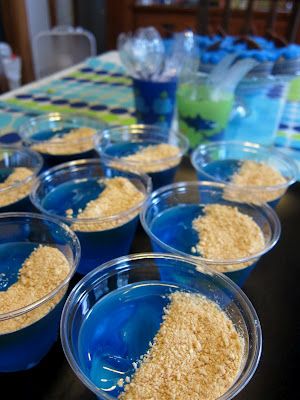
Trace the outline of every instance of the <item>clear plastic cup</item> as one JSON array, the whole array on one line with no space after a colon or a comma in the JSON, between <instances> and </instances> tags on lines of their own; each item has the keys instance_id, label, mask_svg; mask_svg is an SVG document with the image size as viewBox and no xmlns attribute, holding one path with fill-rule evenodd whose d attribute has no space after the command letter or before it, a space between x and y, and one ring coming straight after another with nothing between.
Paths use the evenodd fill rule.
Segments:
<instances>
[{"instance_id":1,"label":"clear plastic cup","mask_svg":"<svg viewBox=\"0 0 300 400\"><path fill-rule=\"evenodd\" d=\"M265 145L273 145L275 141L276 136L280 122L284 109L290 78L285 76L276 76L270 75L266 77L253 76L244 78L238 86L235 93L238 106L232 114L229 122L226 128L223 139L228 140L234 140L255 142Z\"/></svg>"},{"instance_id":2,"label":"clear plastic cup","mask_svg":"<svg viewBox=\"0 0 300 400\"><path fill-rule=\"evenodd\" d=\"M29 196L33 182L43 166L43 159L39 154L26 148L9 146L0 146L0 184L17 168L27 168L31 170L32 174L21 180L19 180L12 184L6 185L3 187L0 186L0 212L32 211L32 207Z\"/></svg>"},{"instance_id":3,"label":"clear plastic cup","mask_svg":"<svg viewBox=\"0 0 300 400\"><path fill-rule=\"evenodd\" d=\"M47 245L58 249L64 254L70 265L70 271L64 280L60 282L58 286L44 297L39 299L33 303L21 308L17 308L7 313L0 313L0 372L11 372L29 369L38 364L47 353L57 338L60 318L69 282L75 271L80 257L80 244L75 234L64 224L53 218L32 213L2 213L0 217L0 255L1 259L0 272L0 288L1 292L16 281L18 272L13 269L21 266L16 265L16 259L23 258L24 254L40 245ZM19 328L10 331L11 327L7 327L6 320ZM5 261L9 259L9 266Z\"/></svg>"},{"instance_id":4,"label":"clear plastic cup","mask_svg":"<svg viewBox=\"0 0 300 400\"><path fill-rule=\"evenodd\" d=\"M188 75L188 78L183 80L180 84L177 91L177 99L178 121L180 131L188 138L191 149L195 149L199 144L224 139L224 135L227 124L233 108L235 96L232 90L220 90L217 86L213 86L209 80L209 75L198 74Z\"/></svg>"},{"instance_id":5,"label":"clear plastic cup","mask_svg":"<svg viewBox=\"0 0 300 400\"><path fill-rule=\"evenodd\" d=\"M292 159L275 148L248 142L228 141L222 141L214 143L201 145L193 152L191 158L192 164L196 171L199 180L214 181L226 184L230 183L230 187L237 193L236 200L240 198L244 201L251 202L257 204L262 204L267 202L270 206L275 207L290 185L296 181L298 174L298 168L296 164ZM253 161L266 164L276 170L285 178L286 182L271 186L244 186L231 184L230 180L233 174L238 170L240 163L247 160Z\"/></svg>"},{"instance_id":6,"label":"clear plastic cup","mask_svg":"<svg viewBox=\"0 0 300 400\"><path fill-rule=\"evenodd\" d=\"M81 128L85 127L94 129L96 131L104 128L106 124L100 120L86 117L75 114L64 114L56 112L54 113L45 114L28 119L29 120L19 127L19 133L25 145L33 148L37 145L43 145L47 148L37 150L42 154L45 163L45 167L49 168L68 161L86 158L92 158L96 156L93 143L93 137L88 137L80 139L76 139L68 142L67 147L65 142L57 141L49 142L49 139L56 137L59 138L73 129Z\"/></svg>"},{"instance_id":7,"label":"clear plastic cup","mask_svg":"<svg viewBox=\"0 0 300 400\"><path fill-rule=\"evenodd\" d=\"M142 225L151 241L153 251L178 254L190 258L195 262L202 261L212 268L224 273L238 285L242 286L256 265L259 258L270 250L278 241L281 229L279 220L274 210L267 205L259 206L251 204L233 202L223 198L226 185L218 183L202 181L204 182L181 182L166 186L154 192L145 203L140 216ZM208 259L193 253L193 247L197 244L199 239L197 234L192 227L192 220L202 214L202 207L210 204L217 204L235 207L242 213L251 217L262 231L264 237L265 245L262 250L238 259Z\"/></svg>"},{"instance_id":8,"label":"clear plastic cup","mask_svg":"<svg viewBox=\"0 0 300 400\"><path fill-rule=\"evenodd\" d=\"M176 133L172 133L168 137L168 131L163 128L157 126L145 125L141 125L120 126L108 128L98 133L95 139L95 146L104 165L107 170L111 169L114 167L130 171L135 171L141 173L146 173L151 177L154 189L169 184L173 181L175 174L183 156L186 152L188 148L188 141L183 135ZM139 150L142 146L157 145L165 143L178 147L179 151L177 155L167 158L160 159L154 162L150 162L145 160L141 161L124 161L119 157L127 156Z\"/></svg>"},{"instance_id":9,"label":"clear plastic cup","mask_svg":"<svg viewBox=\"0 0 300 400\"><path fill-rule=\"evenodd\" d=\"M99 159L92 159L88 160L80 160L62 164L47 171L40 175L33 189L31 196L31 201L40 212L57 218L71 227L76 224L75 231L80 241L81 247L81 259L77 272L85 274L100 264L115 257L128 254L136 229L140 210L145 200L152 190L151 179L146 175L140 175L115 169L109 172L103 170ZM66 210L71 208L75 211L84 208L89 201L99 196L95 191L99 186L97 180L104 178L111 178L121 176L129 179L132 184L145 195L144 200L128 210L109 217L81 219L75 217L67 216ZM86 224L95 225L95 230L86 230ZM106 224L110 227L98 229L97 224ZM50 193L51 202L48 201Z\"/></svg>"},{"instance_id":10,"label":"clear plastic cup","mask_svg":"<svg viewBox=\"0 0 300 400\"><path fill-rule=\"evenodd\" d=\"M286 75L294 76L298 74L300 74L300 57L296 58L290 59L279 59L275 64L273 70L273 74L276 75L283 75L288 76Z\"/></svg>"},{"instance_id":11,"label":"clear plastic cup","mask_svg":"<svg viewBox=\"0 0 300 400\"><path fill-rule=\"evenodd\" d=\"M241 336L245 341L245 348L242 367L238 376L230 389L219 398L219 400L228 400L233 398L248 384L256 369L260 359L262 344L262 336L260 324L255 311L249 300L239 287L222 274L213 271L203 262L174 255L150 253L143 253L115 259L97 268L82 279L71 292L63 311L61 322L61 338L64 351L68 361L77 376L100 400L112 400L118 398L109 391L105 391L99 388L91 379L89 367L87 360L92 361L93 354L89 353L85 357L81 355L84 350L80 347L80 338L82 325L90 314L93 306L116 290L122 288L129 288L133 285L146 285L150 280L152 285L166 283L180 289L201 294L219 305L232 321ZM181 277L185 284L181 286L178 280L172 277ZM118 357L118 351L115 347L110 349L114 355ZM163 274L169 276L168 280L162 279ZM135 329L131 335L138 335ZM130 354L121 357L128 357L131 363ZM157 269L162 273L158 274ZM86 343L87 348L90 343ZM121 311L121 315L125 314Z\"/></svg>"}]
</instances>

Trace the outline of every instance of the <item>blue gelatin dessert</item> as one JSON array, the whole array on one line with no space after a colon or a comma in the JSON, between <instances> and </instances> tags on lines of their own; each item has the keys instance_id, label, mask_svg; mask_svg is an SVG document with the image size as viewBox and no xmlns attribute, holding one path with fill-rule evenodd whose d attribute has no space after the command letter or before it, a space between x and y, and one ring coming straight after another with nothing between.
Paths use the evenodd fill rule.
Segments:
<instances>
[{"instance_id":1,"label":"blue gelatin dessert","mask_svg":"<svg viewBox=\"0 0 300 400\"><path fill-rule=\"evenodd\" d=\"M152 180L153 188L156 189L172 182L182 158L188 148L188 143L186 138L180 134L169 134L164 129L156 126L144 125L130 125L132 126L116 127L110 128L100 132L95 138L95 145L106 171L112 170L116 168L126 171L130 171L148 174Z\"/></svg>"},{"instance_id":2,"label":"blue gelatin dessert","mask_svg":"<svg viewBox=\"0 0 300 400\"><path fill-rule=\"evenodd\" d=\"M178 286L165 283L156 284L150 281L145 281L139 285L135 283L116 290L94 306L81 328L78 340L78 352L80 363L84 372L89 375L91 380L98 388L108 392L113 396L118 395L122 389L116 383L121 379L133 375L134 371L133 363L148 351L149 345L152 341L162 322L163 310L169 303L168 296L173 292L180 289ZM101 330L97 329L101 324ZM87 355L91 354L91 360ZM115 386L114 391L111 386Z\"/></svg>"},{"instance_id":3,"label":"blue gelatin dessert","mask_svg":"<svg viewBox=\"0 0 300 400\"><path fill-rule=\"evenodd\" d=\"M18 148L7 146L2 146L0 149L0 212L32 211L32 205L29 198L33 183L41 169L43 164L43 158L37 153L25 148Z\"/></svg>"},{"instance_id":4,"label":"blue gelatin dessert","mask_svg":"<svg viewBox=\"0 0 300 400\"><path fill-rule=\"evenodd\" d=\"M290 185L294 183L298 175L298 168L294 161L288 156L276 149L248 142L226 141L221 141L214 143L201 145L192 153L191 160L199 180L208 180L228 184L234 189L234 198L230 196L232 200L260 205L267 202L271 207L275 207Z\"/></svg>"},{"instance_id":5,"label":"blue gelatin dessert","mask_svg":"<svg viewBox=\"0 0 300 400\"><path fill-rule=\"evenodd\" d=\"M152 243L153 250L157 252L165 252L179 254L196 260L201 260L207 263L212 269L224 273L240 286L242 286L253 269L258 259L275 245L280 235L280 223L276 214L268 205L258 206L243 203L239 203L224 199L225 185L211 182L183 182L167 186L153 193L146 202L141 213L141 222ZM242 244L239 242L243 236Z\"/></svg>"},{"instance_id":6,"label":"blue gelatin dessert","mask_svg":"<svg viewBox=\"0 0 300 400\"><path fill-rule=\"evenodd\" d=\"M202 263L196 264L193 260L177 256L151 253L133 255L117 259L100 266L82 279L72 291L63 312L61 326L61 333L63 348L70 364L77 375L89 389L95 393L99 399L110 400L123 398L124 385L130 382L135 375L139 373L137 366L143 363L142 358L157 345L155 338L164 325L166 335L170 334L165 324L168 312L176 297L187 300L197 297L218 305L218 311L226 311L230 303L229 323L236 327L242 340L246 339L250 346L246 346L244 358L253 370L255 360L258 361L261 343L260 329L254 309L250 310L244 302L245 296L237 286L221 274L212 272ZM241 388L241 374L230 387L232 393ZM176 344L177 334L172 330L174 346L181 345L180 339ZM173 279L172 271L184 281L184 285ZM194 332L187 331L185 336L189 338ZM168 349L159 353L164 358ZM168 280L162 279L162 275L169 276ZM186 318L182 312L178 318ZM174 318L176 328L178 324L178 319ZM167 340L167 345L172 351L172 347ZM165 272L158 275L157 270ZM224 394L224 399L231 398ZM196 269L201 264L201 269Z\"/></svg>"},{"instance_id":7,"label":"blue gelatin dessert","mask_svg":"<svg viewBox=\"0 0 300 400\"><path fill-rule=\"evenodd\" d=\"M57 338L60 318L68 284L77 266L80 255L80 247L79 242L74 233L66 226L51 218L44 217L38 214L22 213L3 213L0 217L0 372L14 372L28 369L38 364L47 353Z\"/></svg>"},{"instance_id":8,"label":"blue gelatin dessert","mask_svg":"<svg viewBox=\"0 0 300 400\"><path fill-rule=\"evenodd\" d=\"M63 164L47 171L39 177L31 198L35 206L42 212L56 217L68 224L76 233L80 241L81 247L81 260L77 272L85 274L98 265L117 256L128 254L136 229L140 209L148 194L151 190L150 178L144 175L138 175L115 170L109 177L104 174L98 159L84 160Z\"/></svg>"},{"instance_id":9,"label":"blue gelatin dessert","mask_svg":"<svg viewBox=\"0 0 300 400\"><path fill-rule=\"evenodd\" d=\"M19 133L22 138L23 142L33 150L39 152L43 156L45 164L45 169L69 161L85 158L91 158L96 156L93 143L93 137L97 131L104 128L105 124L99 120L76 115L69 115L57 113L51 113L31 118L19 128Z\"/></svg>"}]
</instances>

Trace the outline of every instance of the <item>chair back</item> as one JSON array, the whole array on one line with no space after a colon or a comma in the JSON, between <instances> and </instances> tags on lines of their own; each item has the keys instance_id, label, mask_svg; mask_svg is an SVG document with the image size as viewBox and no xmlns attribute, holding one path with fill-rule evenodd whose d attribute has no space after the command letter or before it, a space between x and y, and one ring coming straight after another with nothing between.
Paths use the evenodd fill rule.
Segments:
<instances>
[{"instance_id":1,"label":"chair back","mask_svg":"<svg viewBox=\"0 0 300 400\"><path fill-rule=\"evenodd\" d=\"M87 58L96 55L96 41L93 34L79 27L75 28L68 26L57 26L50 30L41 32L34 38L33 45L34 66L36 79L39 79L59 71L66 68L77 64L83 61Z\"/></svg>"}]
</instances>

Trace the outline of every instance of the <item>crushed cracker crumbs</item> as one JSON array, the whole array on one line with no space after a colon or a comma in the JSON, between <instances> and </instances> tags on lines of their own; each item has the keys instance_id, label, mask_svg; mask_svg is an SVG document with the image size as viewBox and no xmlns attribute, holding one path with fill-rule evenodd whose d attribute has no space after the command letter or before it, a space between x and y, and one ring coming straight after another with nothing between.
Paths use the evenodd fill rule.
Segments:
<instances>
[{"instance_id":1,"label":"crushed cracker crumbs","mask_svg":"<svg viewBox=\"0 0 300 400\"><path fill-rule=\"evenodd\" d=\"M53 291L67 276L70 270L70 265L63 253L56 248L40 245L30 255L24 262L19 271L18 277L18 281L9 287L4 291L0 291L0 315L14 311L34 303ZM61 299L65 293L66 288L62 288L53 298L34 309L17 317L6 320L0 321L0 334L16 331L28 326L45 316Z\"/></svg>"},{"instance_id":2,"label":"crushed cracker crumbs","mask_svg":"<svg viewBox=\"0 0 300 400\"><path fill-rule=\"evenodd\" d=\"M63 135L62 137L53 137L46 141L32 145L31 148L36 151L47 154L56 155L68 155L80 153L88 151L93 149L93 138L97 130L91 128L85 127L80 127L82 128L73 129L68 133Z\"/></svg>"},{"instance_id":3,"label":"crushed cracker crumbs","mask_svg":"<svg viewBox=\"0 0 300 400\"><path fill-rule=\"evenodd\" d=\"M192 252L198 252L205 258L215 260L226 260L243 258L250 256L263 250L265 243L263 232L253 219L253 218L239 211L237 207L233 207L216 204L211 204L204 207L205 216L200 216L194 219L192 224L193 228L199 235L199 242L193 247ZM213 265L214 269L220 272L226 272L243 268L256 261L252 260L253 261L231 265Z\"/></svg>"},{"instance_id":4,"label":"crushed cracker crumbs","mask_svg":"<svg viewBox=\"0 0 300 400\"><path fill-rule=\"evenodd\" d=\"M134 184L130 182L127 178L121 177L117 177L104 180L105 188L95 200L88 202L85 208L78 213L77 218L79 221L72 224L72 229L76 231L98 231L111 229L124 224L134 218L140 211L136 209L132 212L118 218L106 221L92 222L84 222L84 219L93 218L104 218L118 215L118 214L123 213L139 205L145 199L145 194L136 188ZM73 212L70 208L66 212L67 216L72 217Z\"/></svg>"},{"instance_id":5,"label":"crushed cracker crumbs","mask_svg":"<svg viewBox=\"0 0 300 400\"><path fill-rule=\"evenodd\" d=\"M4 181L0 183L0 189L8 189L0 193L0 207L3 207L13 203L26 197L30 193L32 186L32 181L9 188L11 186L25 180L35 173L30 169L25 167L16 167L13 171Z\"/></svg>"},{"instance_id":6,"label":"crushed cracker crumbs","mask_svg":"<svg viewBox=\"0 0 300 400\"><path fill-rule=\"evenodd\" d=\"M224 198L240 202L247 202L255 204L262 204L276 199L284 195L285 189L283 189L268 191L264 190L263 186L274 186L284 184L286 183L286 179L282 176L280 172L268 165L264 163L246 160L241 165L237 172L234 173L231 178L230 183L236 185L243 187L262 187L262 190L253 192L244 190L239 191L229 189L230 187L226 188L224 192Z\"/></svg>"},{"instance_id":7,"label":"crushed cracker crumbs","mask_svg":"<svg viewBox=\"0 0 300 400\"><path fill-rule=\"evenodd\" d=\"M242 366L244 351L244 342L236 330L232 322L217 304L200 295L180 292L174 292L170 297L171 302L165 310L163 321L150 349L143 359L129 384L125 384L124 391L120 394L119 399L124 400L180 400L184 399L195 400L216 400L230 388L236 379Z\"/></svg>"},{"instance_id":8,"label":"crushed cracker crumbs","mask_svg":"<svg viewBox=\"0 0 300 400\"><path fill-rule=\"evenodd\" d=\"M132 166L125 167L124 164L121 164L116 161L111 162L110 165L116 167L120 169L134 171L141 173L150 173L162 171L176 166L180 163L181 158L179 157L180 149L176 146L164 143L157 145L150 145L128 156L120 157L120 161L125 162L135 163L139 163L139 164Z\"/></svg>"}]
</instances>

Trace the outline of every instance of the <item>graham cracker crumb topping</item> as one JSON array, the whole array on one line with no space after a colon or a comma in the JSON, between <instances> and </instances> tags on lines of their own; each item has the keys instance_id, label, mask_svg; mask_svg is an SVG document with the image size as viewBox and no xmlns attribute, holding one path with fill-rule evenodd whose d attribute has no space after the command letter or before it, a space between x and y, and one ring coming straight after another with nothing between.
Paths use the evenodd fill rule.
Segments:
<instances>
[{"instance_id":1,"label":"graham cracker crumb topping","mask_svg":"<svg viewBox=\"0 0 300 400\"><path fill-rule=\"evenodd\" d=\"M61 251L53 247L39 245L24 262L19 271L17 282L8 287L6 291L0 291L0 315L14 311L29 305L39 300L56 289L59 285L67 276L70 270L69 262ZM67 288L64 288L50 300L34 309L17 317L6 320L0 321L0 334L15 331L23 328L31 324L45 316L62 298Z\"/></svg>"},{"instance_id":2,"label":"graham cracker crumb topping","mask_svg":"<svg viewBox=\"0 0 300 400\"><path fill-rule=\"evenodd\" d=\"M205 258L215 260L226 260L243 258L250 256L263 250L265 243L263 232L253 219L249 216L239 211L237 207L233 207L216 204L205 205L204 211L205 215L199 217L193 220L193 229L199 234L199 241L191 252L198 252ZM212 265L216 270L222 272L243 268L256 261L253 260L248 263L241 263L233 265Z\"/></svg>"},{"instance_id":3,"label":"graham cracker crumb topping","mask_svg":"<svg viewBox=\"0 0 300 400\"><path fill-rule=\"evenodd\" d=\"M31 169L24 167L16 167L13 171L4 181L0 183L0 189L9 189L2 192L0 192L0 207L3 207L13 203L25 197L30 193L32 186L32 181L21 184L15 187L10 188L8 187L23 181L27 178L33 175L35 173Z\"/></svg>"},{"instance_id":4,"label":"graham cracker crumb topping","mask_svg":"<svg viewBox=\"0 0 300 400\"><path fill-rule=\"evenodd\" d=\"M281 174L281 173L270 166L266 164L249 160L245 160L242 164L238 171L233 174L229 183L244 187L262 187L260 191L253 192L244 190L238 191L230 189L230 187L225 189L224 194L224 198L240 202L247 202L255 204L262 204L276 199L282 196L285 192L285 188L283 189L268 191L264 190L264 186L274 186L286 183L286 179Z\"/></svg>"},{"instance_id":5,"label":"graham cracker crumb topping","mask_svg":"<svg viewBox=\"0 0 300 400\"><path fill-rule=\"evenodd\" d=\"M85 127L80 127L82 128L73 129L68 133L65 134L61 137L53 137L46 141L32 145L31 148L36 151L47 154L56 155L67 155L80 153L88 151L93 148L93 138L97 130L91 128Z\"/></svg>"},{"instance_id":6,"label":"graham cracker crumb topping","mask_svg":"<svg viewBox=\"0 0 300 400\"><path fill-rule=\"evenodd\" d=\"M143 358L129 384L125 384L124 391L118 398L122 400L180 400L184 399L197 400L216 400L231 387L241 370L244 351L244 341L239 335L232 322L217 304L200 295L180 292L175 292L169 296L171 301L165 312L162 323L147 354Z\"/></svg>"},{"instance_id":7,"label":"graham cracker crumb topping","mask_svg":"<svg viewBox=\"0 0 300 400\"><path fill-rule=\"evenodd\" d=\"M105 184L105 188L95 200L88 202L85 208L79 212L77 217L79 221L72 224L72 229L76 231L98 231L110 229L123 224L134 218L139 212L139 210L133 210L133 212L112 220L95 222L88 222L84 223L84 219L93 218L104 218L118 215L131 209L142 203L146 195L136 188L134 184L124 177L116 177L114 178L102 180ZM68 209L66 212L68 216L72 216L72 210Z\"/></svg>"},{"instance_id":8,"label":"graham cracker crumb topping","mask_svg":"<svg viewBox=\"0 0 300 400\"><path fill-rule=\"evenodd\" d=\"M128 166L124 166L124 164L121 164L116 161L111 162L110 165L119 168L119 169L135 171L142 173L157 172L168 169L174 167L180 163L180 156L179 158L180 149L176 146L165 143L163 143L156 145L150 145L128 156L120 157L120 161L133 163L137 163L136 165Z\"/></svg>"}]
</instances>

